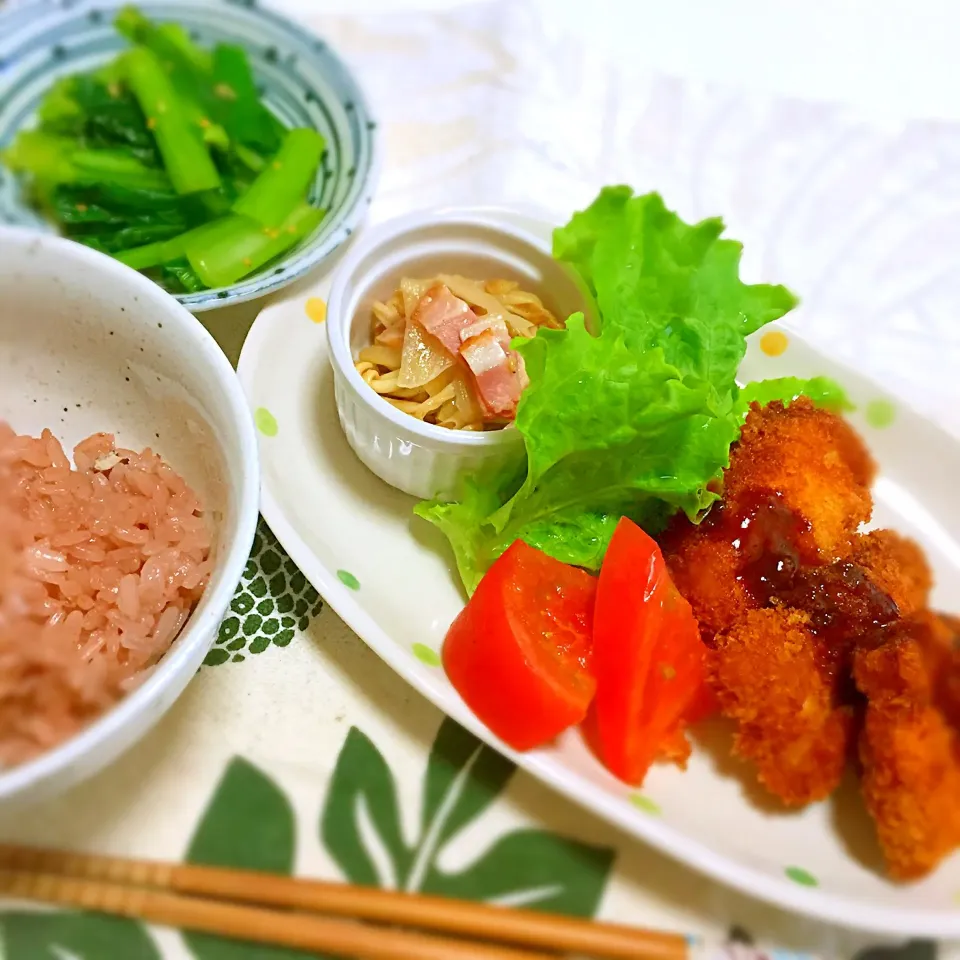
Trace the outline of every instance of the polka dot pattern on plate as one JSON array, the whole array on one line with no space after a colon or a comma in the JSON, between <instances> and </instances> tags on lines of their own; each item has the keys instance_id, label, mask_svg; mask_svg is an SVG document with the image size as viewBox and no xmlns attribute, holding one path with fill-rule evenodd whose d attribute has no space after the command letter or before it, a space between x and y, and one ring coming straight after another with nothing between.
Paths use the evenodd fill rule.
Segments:
<instances>
[{"instance_id":1,"label":"polka dot pattern on plate","mask_svg":"<svg viewBox=\"0 0 960 960\"><path fill-rule=\"evenodd\" d=\"M276 420L269 410L263 407L258 407L254 413L254 421L259 432L268 437L273 437L277 435L278 431L278 425Z\"/></svg>"},{"instance_id":2,"label":"polka dot pattern on plate","mask_svg":"<svg viewBox=\"0 0 960 960\"><path fill-rule=\"evenodd\" d=\"M794 866L788 866L785 871L786 876L797 884L808 887L817 887L819 884L818 880L812 874L800 867Z\"/></svg>"},{"instance_id":3,"label":"polka dot pattern on plate","mask_svg":"<svg viewBox=\"0 0 960 960\"><path fill-rule=\"evenodd\" d=\"M317 324L321 324L326 320L327 310L327 304L322 298L316 297L310 297L305 304L305 310L306 314L310 320Z\"/></svg>"},{"instance_id":4,"label":"polka dot pattern on plate","mask_svg":"<svg viewBox=\"0 0 960 960\"><path fill-rule=\"evenodd\" d=\"M882 399L878 399L867 404L865 411L865 416L869 425L877 429L882 429L891 425L896 417L896 409L893 403L888 400Z\"/></svg>"},{"instance_id":5,"label":"polka dot pattern on plate","mask_svg":"<svg viewBox=\"0 0 960 960\"><path fill-rule=\"evenodd\" d=\"M771 331L764 334L760 340L760 347L763 353L769 356L774 357L782 355L787 349L789 345L789 338L783 331Z\"/></svg>"},{"instance_id":6,"label":"polka dot pattern on plate","mask_svg":"<svg viewBox=\"0 0 960 960\"><path fill-rule=\"evenodd\" d=\"M641 794L633 794L629 799L631 804L638 809L648 814L657 816L662 813L660 805L650 798Z\"/></svg>"},{"instance_id":7,"label":"polka dot pattern on plate","mask_svg":"<svg viewBox=\"0 0 960 960\"><path fill-rule=\"evenodd\" d=\"M438 668L441 664L441 660L438 654L431 648L421 643L414 643L412 649L413 653L420 661L429 666Z\"/></svg>"}]
</instances>

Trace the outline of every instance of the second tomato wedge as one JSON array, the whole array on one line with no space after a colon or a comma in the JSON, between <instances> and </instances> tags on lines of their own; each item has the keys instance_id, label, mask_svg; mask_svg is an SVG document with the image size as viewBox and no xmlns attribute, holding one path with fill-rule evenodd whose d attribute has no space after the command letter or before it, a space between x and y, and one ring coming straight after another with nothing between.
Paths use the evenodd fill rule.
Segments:
<instances>
[{"instance_id":1,"label":"second tomato wedge","mask_svg":"<svg viewBox=\"0 0 960 960\"><path fill-rule=\"evenodd\" d=\"M584 718L595 688L589 664L596 581L591 575L554 559L518 540L488 570L468 603L448 631L443 648L443 663L450 681L477 716L505 743L517 750L526 750L546 743Z\"/></svg>"},{"instance_id":2,"label":"second tomato wedge","mask_svg":"<svg viewBox=\"0 0 960 960\"><path fill-rule=\"evenodd\" d=\"M705 689L704 662L705 650L693 612L671 581L658 545L642 530L628 519L621 520L609 545L600 574L594 616L593 671L597 686L588 724L589 737L606 767L622 781L639 786L657 755L683 756L683 724L703 701Z\"/></svg>"}]
</instances>

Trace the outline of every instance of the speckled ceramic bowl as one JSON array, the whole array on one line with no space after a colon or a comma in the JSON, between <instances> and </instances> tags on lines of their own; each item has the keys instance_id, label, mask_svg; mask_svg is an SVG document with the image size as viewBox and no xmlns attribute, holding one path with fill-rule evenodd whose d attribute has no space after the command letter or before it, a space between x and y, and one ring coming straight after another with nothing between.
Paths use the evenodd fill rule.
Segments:
<instances>
[{"instance_id":1,"label":"speckled ceramic bowl","mask_svg":"<svg viewBox=\"0 0 960 960\"><path fill-rule=\"evenodd\" d=\"M177 20L205 47L224 41L245 47L268 106L287 126L315 127L329 145L310 194L311 202L329 212L315 232L281 259L230 287L182 295L176 298L194 313L262 297L294 281L332 253L352 232L364 216L374 190L378 167L376 127L360 88L350 71L325 43L310 32L250 0L149 0L139 5L146 15L161 20ZM112 27L112 18L124 0L17 0L0 15L0 150L7 146L20 129L31 124L38 105L53 82L60 77L93 68L115 56L127 43ZM15 179L0 166L0 223L51 229L25 204Z\"/></svg>"},{"instance_id":2,"label":"speckled ceramic bowl","mask_svg":"<svg viewBox=\"0 0 960 960\"><path fill-rule=\"evenodd\" d=\"M97 721L57 748L24 765L0 772L0 803L36 800L89 776L136 742L163 715L194 675L208 651L249 556L258 515L258 454L252 418L230 363L199 321L148 279L109 258L68 240L0 226L0 417L21 433L38 434L48 426L68 449L96 431L114 432L121 446L138 449L150 445L199 492L214 533L213 573L205 593L172 647L143 684Z\"/></svg>"}]
</instances>

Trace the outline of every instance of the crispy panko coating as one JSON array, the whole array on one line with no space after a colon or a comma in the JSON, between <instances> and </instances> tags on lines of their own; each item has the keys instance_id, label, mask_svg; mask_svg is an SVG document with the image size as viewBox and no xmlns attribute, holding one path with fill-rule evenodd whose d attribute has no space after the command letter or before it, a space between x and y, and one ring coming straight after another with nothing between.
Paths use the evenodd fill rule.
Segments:
<instances>
[{"instance_id":1,"label":"crispy panko coating","mask_svg":"<svg viewBox=\"0 0 960 960\"><path fill-rule=\"evenodd\" d=\"M716 646L709 656L708 671L724 715L738 721L734 753L757 764L759 780L788 805L797 806L825 798L836 788L843 774L850 744L852 711L835 703L833 680L822 663L822 641L811 633L809 619L805 613L781 608L748 611L736 626L716 637Z\"/></svg>"},{"instance_id":2,"label":"crispy panko coating","mask_svg":"<svg viewBox=\"0 0 960 960\"><path fill-rule=\"evenodd\" d=\"M955 649L960 643L960 617L948 614L940 613L937 616L946 629L952 634L952 645Z\"/></svg>"},{"instance_id":3,"label":"crispy panko coating","mask_svg":"<svg viewBox=\"0 0 960 960\"><path fill-rule=\"evenodd\" d=\"M715 633L731 628L749 610L763 605L744 582L745 565L756 561L758 553L785 549L803 563L827 563L849 556L858 526L873 512L869 487L875 467L860 439L839 416L816 408L802 397L786 408L777 402L762 409L756 406L747 417L740 440L731 451L731 464L724 476L724 497L699 526L679 516L660 541L673 580L696 614L705 642L711 643Z\"/></svg>"},{"instance_id":4,"label":"crispy panko coating","mask_svg":"<svg viewBox=\"0 0 960 960\"><path fill-rule=\"evenodd\" d=\"M709 645L715 634L734 625L746 611L759 605L739 579L743 559L721 528L708 523L694 526L681 513L661 540L664 556L671 576L681 595L687 599L699 624L702 638Z\"/></svg>"},{"instance_id":5,"label":"crispy panko coating","mask_svg":"<svg viewBox=\"0 0 960 960\"><path fill-rule=\"evenodd\" d=\"M875 648L858 650L854 663L854 680L869 700L858 751L863 765L862 788L867 808L874 819L890 876L906 881L925 875L960 844L960 745L957 732L937 702L933 668L939 653L952 647L952 635L946 624L934 615L926 612L892 626L885 642Z\"/></svg>"},{"instance_id":6,"label":"crispy panko coating","mask_svg":"<svg viewBox=\"0 0 960 960\"><path fill-rule=\"evenodd\" d=\"M942 675L938 693L940 708L956 730L960 733L960 619L941 615L940 619L951 633L951 645L946 666Z\"/></svg>"},{"instance_id":7,"label":"crispy panko coating","mask_svg":"<svg viewBox=\"0 0 960 960\"><path fill-rule=\"evenodd\" d=\"M930 629L918 633L918 639L922 645L929 675L932 679L934 698L938 708L960 736L960 621L957 617L943 614L929 614Z\"/></svg>"},{"instance_id":8,"label":"crispy panko coating","mask_svg":"<svg viewBox=\"0 0 960 960\"><path fill-rule=\"evenodd\" d=\"M890 596L897 605L901 617L906 617L927 607L932 581L932 574L922 549L913 541L890 530L878 530L855 538L851 559L865 569L873 583Z\"/></svg>"},{"instance_id":9,"label":"crispy panko coating","mask_svg":"<svg viewBox=\"0 0 960 960\"><path fill-rule=\"evenodd\" d=\"M787 507L806 521L822 563L846 558L850 552L853 538L860 524L869 520L872 512L871 486L876 472L875 465L862 440L842 417L814 406L807 398L799 398L786 407L777 401L761 409L755 404L747 418L724 479L724 499L736 503L748 492L774 491Z\"/></svg>"}]
</instances>

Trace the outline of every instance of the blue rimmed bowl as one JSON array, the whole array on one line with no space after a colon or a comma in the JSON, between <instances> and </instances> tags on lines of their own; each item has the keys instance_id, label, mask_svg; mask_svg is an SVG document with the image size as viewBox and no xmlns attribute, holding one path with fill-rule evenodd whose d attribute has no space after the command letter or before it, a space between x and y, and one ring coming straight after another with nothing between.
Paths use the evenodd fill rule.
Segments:
<instances>
[{"instance_id":1,"label":"blue rimmed bowl","mask_svg":"<svg viewBox=\"0 0 960 960\"><path fill-rule=\"evenodd\" d=\"M230 287L180 295L176 298L194 313L258 298L277 290L308 272L343 243L362 220L372 197L378 171L377 128L363 94L353 74L327 44L304 28L250 0L148 0L137 5L151 18L179 21L204 47L223 42L244 46L267 105L285 125L313 127L323 135L328 146L309 197L312 203L329 211L317 230L279 260ZM0 15L0 150L8 145L19 130L31 125L41 100L54 81L63 76L93 69L114 57L127 44L112 26L113 15L124 4L117 0L17 0ZM0 222L50 231L52 227L26 204L16 179L0 165Z\"/></svg>"}]
</instances>

